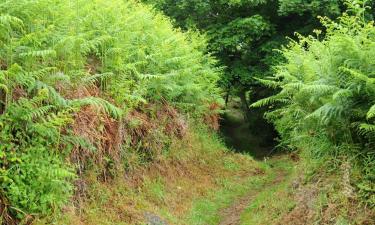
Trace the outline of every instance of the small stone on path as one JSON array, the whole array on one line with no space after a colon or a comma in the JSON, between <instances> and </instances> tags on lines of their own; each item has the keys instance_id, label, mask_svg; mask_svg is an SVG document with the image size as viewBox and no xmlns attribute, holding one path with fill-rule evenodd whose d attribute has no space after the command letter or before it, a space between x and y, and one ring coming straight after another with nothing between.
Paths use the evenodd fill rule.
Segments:
<instances>
[{"instance_id":1,"label":"small stone on path","mask_svg":"<svg viewBox=\"0 0 375 225\"><path fill-rule=\"evenodd\" d=\"M166 221L157 215L154 214L149 212L146 212L145 211L144 216L146 220L146 224L149 225L169 225Z\"/></svg>"}]
</instances>

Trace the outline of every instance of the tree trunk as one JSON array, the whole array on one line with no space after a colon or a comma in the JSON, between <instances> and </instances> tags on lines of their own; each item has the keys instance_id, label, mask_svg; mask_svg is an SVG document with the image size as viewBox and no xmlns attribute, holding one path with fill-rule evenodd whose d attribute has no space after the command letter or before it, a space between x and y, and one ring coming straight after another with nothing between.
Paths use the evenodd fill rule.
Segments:
<instances>
[{"instance_id":1,"label":"tree trunk","mask_svg":"<svg viewBox=\"0 0 375 225\"><path fill-rule=\"evenodd\" d=\"M250 110L248 102L246 97L246 93L244 90L239 92L239 96L241 100L241 104L244 116L244 118L248 121L250 121Z\"/></svg>"},{"instance_id":2,"label":"tree trunk","mask_svg":"<svg viewBox=\"0 0 375 225\"><path fill-rule=\"evenodd\" d=\"M230 95L230 91L228 91L225 98L225 107L227 108L229 100Z\"/></svg>"}]
</instances>

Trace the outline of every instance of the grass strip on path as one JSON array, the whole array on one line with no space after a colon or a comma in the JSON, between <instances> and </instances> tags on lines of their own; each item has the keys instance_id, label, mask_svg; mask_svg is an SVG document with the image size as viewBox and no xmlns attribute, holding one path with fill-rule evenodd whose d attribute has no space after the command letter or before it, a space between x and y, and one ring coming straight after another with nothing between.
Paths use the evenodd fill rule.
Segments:
<instances>
[{"instance_id":1,"label":"grass strip on path","mask_svg":"<svg viewBox=\"0 0 375 225\"><path fill-rule=\"evenodd\" d=\"M231 208L236 209L236 205L232 204L243 204L242 198L247 197L251 199L256 198L259 194L264 192L268 187L273 185L273 181L277 180L281 170L285 172L285 177L289 174L291 170L290 160L286 160L285 157L277 157L277 159L272 159L270 162L262 163L262 166L265 172L264 176L256 176L252 175L241 180L233 179L235 180L218 180L224 183L222 190L212 192L207 198L202 199L198 199L194 201L192 210L188 218L189 224L196 225L217 225L226 220L229 213L225 211ZM232 219L237 220L237 217ZM244 206L239 208L245 208Z\"/></svg>"}]
</instances>

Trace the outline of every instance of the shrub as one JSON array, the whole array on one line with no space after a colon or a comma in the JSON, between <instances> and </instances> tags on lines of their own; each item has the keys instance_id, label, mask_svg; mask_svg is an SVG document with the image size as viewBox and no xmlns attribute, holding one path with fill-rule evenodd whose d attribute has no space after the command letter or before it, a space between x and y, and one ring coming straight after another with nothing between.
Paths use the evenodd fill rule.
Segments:
<instances>
[{"instance_id":1,"label":"shrub","mask_svg":"<svg viewBox=\"0 0 375 225\"><path fill-rule=\"evenodd\" d=\"M375 29L373 21L365 22L366 9L358 4L349 4L349 9L337 23L322 17L322 22L326 29L326 34L325 38L320 37L321 31L316 31L317 36L299 37L298 41L292 41L282 52L287 61L276 68L276 75L268 80L261 80L264 84L278 89L280 93L252 104L256 107L270 105L277 108L266 114L267 118L273 122L281 136L282 142L293 148L302 149L309 152L309 156L318 159L328 159L328 164L336 166L344 161L349 160L361 170L361 175L357 181L357 187L368 197L374 194L375 189L374 185L375 173L373 165L375 158L375 119L374 115L375 93ZM373 197L368 202L375 204Z\"/></svg>"},{"instance_id":2,"label":"shrub","mask_svg":"<svg viewBox=\"0 0 375 225\"><path fill-rule=\"evenodd\" d=\"M23 98L16 102L9 104L5 113L0 116L0 139L1 143L0 148L0 182L1 194L5 196L10 202L9 211L21 218L28 214L40 213L45 214L50 213L66 201L72 190L72 186L69 182L74 176L73 171L65 164L63 152L60 152L60 145L63 139L61 134L62 128L72 120L68 111L55 112L52 106L43 106L42 103L46 98L46 92L43 92L31 99Z\"/></svg>"},{"instance_id":3,"label":"shrub","mask_svg":"<svg viewBox=\"0 0 375 225\"><path fill-rule=\"evenodd\" d=\"M201 52L205 47L205 40L196 33L185 34L173 29L168 19L155 13L149 8L133 1L113 0L114 1L96 0L59 1L55 0L17 0L15 1L1 1L0 6L0 180L0 199L6 199L8 210L12 216L23 217L27 215L47 214L62 206L72 191L71 181L74 177L73 166L66 160L73 147L81 149L94 147L84 139L73 134L71 126L75 114L83 106L92 105L119 121L123 121L124 113L131 111L147 102L158 104L166 102L182 111L199 116L207 113L211 103L221 101L219 91L216 87L219 70L214 68L215 60ZM94 86L98 91L94 94L87 91Z\"/></svg>"}]
</instances>

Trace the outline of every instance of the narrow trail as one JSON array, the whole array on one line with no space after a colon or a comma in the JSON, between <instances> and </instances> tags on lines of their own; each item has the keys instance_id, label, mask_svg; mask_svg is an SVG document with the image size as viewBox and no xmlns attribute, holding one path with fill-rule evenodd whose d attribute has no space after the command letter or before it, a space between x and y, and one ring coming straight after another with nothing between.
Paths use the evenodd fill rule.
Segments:
<instances>
[{"instance_id":1,"label":"narrow trail","mask_svg":"<svg viewBox=\"0 0 375 225\"><path fill-rule=\"evenodd\" d=\"M251 190L249 193L233 202L233 204L229 207L221 210L220 214L222 219L219 225L240 225L241 221L241 216L242 214L251 203L260 193L258 190ZM263 185L264 189L264 190L269 186L273 186L277 185L281 183L286 179L287 173L283 170L278 170L280 171L276 171L276 175L275 179L270 182L268 182Z\"/></svg>"},{"instance_id":2,"label":"narrow trail","mask_svg":"<svg viewBox=\"0 0 375 225\"><path fill-rule=\"evenodd\" d=\"M226 114L221 126L221 132L226 143L226 145L233 149L234 151L251 155L256 160L262 161L266 158L271 157L271 159L268 159L271 166L266 177L264 177L265 182L259 186L253 185L249 185L247 193L234 200L231 205L218 211L221 219L219 225L241 225L241 217L248 208L257 198L261 194L266 192L284 182L289 175L288 170L277 164L281 162L290 161L284 156L271 155L275 143L269 141L269 137L263 134L268 131L267 125L260 126L256 132L252 132L249 126L249 122L246 122L241 112L238 108L232 107L230 109L230 113Z\"/></svg>"}]
</instances>

